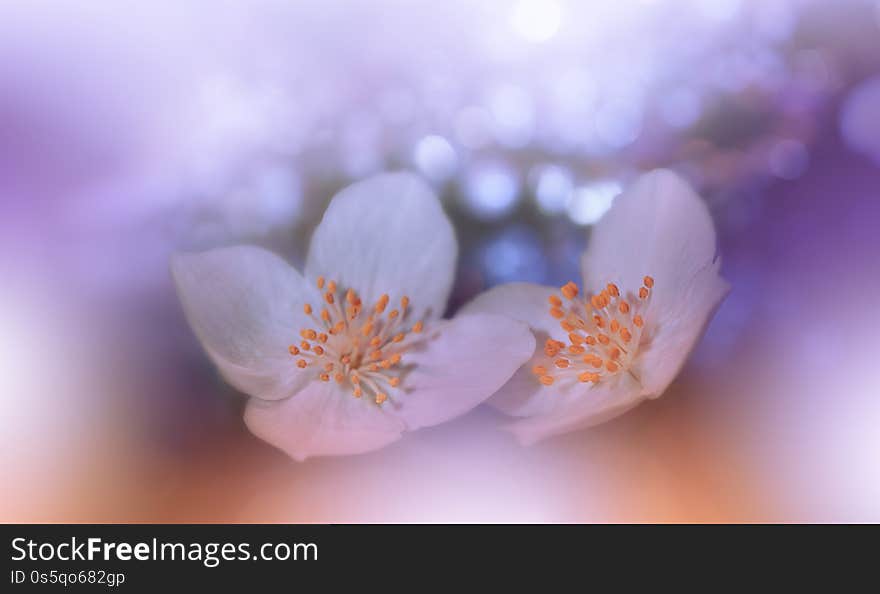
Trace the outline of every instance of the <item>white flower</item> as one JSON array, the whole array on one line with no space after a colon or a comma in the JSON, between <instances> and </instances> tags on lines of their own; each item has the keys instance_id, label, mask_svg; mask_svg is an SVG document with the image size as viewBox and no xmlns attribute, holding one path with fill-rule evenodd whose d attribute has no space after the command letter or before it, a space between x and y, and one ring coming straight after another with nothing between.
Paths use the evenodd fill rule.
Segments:
<instances>
[{"instance_id":1,"label":"white flower","mask_svg":"<svg viewBox=\"0 0 880 594\"><path fill-rule=\"evenodd\" d=\"M523 443L533 443L546 437L594 425L620 415L647 398L659 397L678 373L730 286L718 275L720 261L716 255L716 238L711 218L704 203L681 178L669 171L659 170L641 176L630 189L617 198L608 214L594 227L588 250L582 258L584 295L573 282L559 289L523 283L509 284L489 290L464 307L463 313L495 311L530 324L539 342L532 359L488 402L505 413L522 418L508 427Z\"/></svg>"},{"instance_id":2,"label":"white flower","mask_svg":"<svg viewBox=\"0 0 880 594\"><path fill-rule=\"evenodd\" d=\"M436 197L418 178L407 174L384 174L350 186L334 197L312 238L303 275L273 254L255 247L239 246L173 257L172 271L189 323L227 381L250 396L244 420L252 432L300 461L309 456L353 454L378 449L398 439L404 431L447 421L472 409L501 387L534 351L534 339L527 326L503 316L476 314L441 320L452 283L457 251L453 230Z\"/></svg>"}]
</instances>

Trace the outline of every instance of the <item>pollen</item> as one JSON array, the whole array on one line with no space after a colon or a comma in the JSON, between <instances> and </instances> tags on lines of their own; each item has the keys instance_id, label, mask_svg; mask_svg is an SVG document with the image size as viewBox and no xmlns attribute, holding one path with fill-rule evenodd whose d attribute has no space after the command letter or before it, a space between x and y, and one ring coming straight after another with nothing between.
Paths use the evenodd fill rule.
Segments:
<instances>
[{"instance_id":1,"label":"pollen","mask_svg":"<svg viewBox=\"0 0 880 594\"><path fill-rule=\"evenodd\" d=\"M405 353L424 339L425 323L422 319L415 319L410 298L404 295L399 300L399 307L386 312L391 299L388 294L383 294L372 304L364 304L354 287L344 287L336 281L318 277L316 283L321 295L320 313L307 303L303 307L303 312L313 323L299 331L299 341L287 347L291 356L296 357L295 366L308 374L313 369L314 379L324 382L334 382L357 398L367 395L369 402L380 405L397 397L395 393L404 386L403 370Z\"/></svg>"},{"instance_id":2,"label":"pollen","mask_svg":"<svg viewBox=\"0 0 880 594\"><path fill-rule=\"evenodd\" d=\"M655 282L652 276L644 276L640 286L628 291L613 283L609 283L596 293L582 293L576 284L569 282L561 287L558 294L549 296L547 302L548 310L568 339L567 344L549 337L545 340L543 353L536 356L531 372L541 385L550 386L560 382L575 382L594 385L610 381L626 371L638 380L633 370L640 348L648 343L648 328L643 317L649 305Z\"/></svg>"}]
</instances>

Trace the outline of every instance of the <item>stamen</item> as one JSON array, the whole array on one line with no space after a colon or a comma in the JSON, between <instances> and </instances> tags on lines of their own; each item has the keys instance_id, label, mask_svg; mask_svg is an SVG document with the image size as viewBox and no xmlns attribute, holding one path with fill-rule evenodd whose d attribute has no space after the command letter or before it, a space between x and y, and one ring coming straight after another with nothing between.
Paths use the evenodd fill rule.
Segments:
<instances>
[{"instance_id":1,"label":"stamen","mask_svg":"<svg viewBox=\"0 0 880 594\"><path fill-rule=\"evenodd\" d=\"M389 301L389 297L387 294L383 294L379 300L376 304L374 309L377 314L383 313Z\"/></svg>"},{"instance_id":2,"label":"stamen","mask_svg":"<svg viewBox=\"0 0 880 594\"><path fill-rule=\"evenodd\" d=\"M391 298L384 293L372 307L363 308L361 299L353 288L340 287L336 281L317 277L317 285L326 306L321 308L319 316L310 318L320 325L316 328L303 328L299 333L301 341L288 347L290 355L298 358L295 364L298 369L316 368L316 380L324 382L333 381L342 386L348 385L354 398L360 398L366 393L371 401L380 406L389 399L389 393L383 388L398 389L403 383L399 367L406 351L421 341L425 326L423 320L412 320L411 299L405 295L400 298L399 308L387 311ZM303 304L303 314L311 317L315 312L311 304Z\"/></svg>"},{"instance_id":3,"label":"stamen","mask_svg":"<svg viewBox=\"0 0 880 594\"><path fill-rule=\"evenodd\" d=\"M565 298L569 300L573 300L577 296L579 291L577 285L572 282L569 282L560 289Z\"/></svg>"},{"instance_id":4,"label":"stamen","mask_svg":"<svg viewBox=\"0 0 880 594\"><path fill-rule=\"evenodd\" d=\"M559 326L566 332L568 344L549 337L544 343L543 356L530 369L541 385L550 386L561 380L595 384L607 381L624 371L631 371L646 330L643 315L654 286L654 278L646 275L635 299L631 293L624 293L616 283L608 283L601 291L580 297L578 286L570 281L561 287L558 295L550 295L547 302L550 315L559 321Z\"/></svg>"}]
</instances>

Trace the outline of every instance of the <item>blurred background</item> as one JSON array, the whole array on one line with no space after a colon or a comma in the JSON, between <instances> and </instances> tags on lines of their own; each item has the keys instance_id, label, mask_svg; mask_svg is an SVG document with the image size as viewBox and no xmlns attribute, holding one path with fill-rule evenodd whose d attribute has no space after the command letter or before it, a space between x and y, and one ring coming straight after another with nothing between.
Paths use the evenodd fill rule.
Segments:
<instances>
[{"instance_id":1,"label":"blurred background","mask_svg":"<svg viewBox=\"0 0 880 594\"><path fill-rule=\"evenodd\" d=\"M880 0L676 0L294 1L56 2L12 0L0 4L0 473L0 520L81 522L666 521L880 521L880 374L877 367L880 283ZM734 287L687 366L665 395L604 426L522 448L497 427L503 419L484 408L451 423L410 435L372 455L295 463L249 434L241 419L243 398L221 382L184 321L167 272L170 253L245 242L267 246L300 266L310 235L332 193L352 181L388 169L416 169L435 187L456 227L462 251L450 313L482 289L514 279L557 284L579 279L576 263L594 225L636 174L660 166L684 174L708 201L717 226L725 276Z\"/></svg>"}]
</instances>

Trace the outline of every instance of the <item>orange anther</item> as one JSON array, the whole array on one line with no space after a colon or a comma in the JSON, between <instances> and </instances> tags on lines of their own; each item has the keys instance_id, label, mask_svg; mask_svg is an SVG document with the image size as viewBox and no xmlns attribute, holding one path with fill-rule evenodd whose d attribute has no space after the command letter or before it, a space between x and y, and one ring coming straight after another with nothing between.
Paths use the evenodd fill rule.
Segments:
<instances>
[{"instance_id":1,"label":"orange anther","mask_svg":"<svg viewBox=\"0 0 880 594\"><path fill-rule=\"evenodd\" d=\"M614 297L618 297L620 294L619 288L613 283L609 283L606 288L609 294Z\"/></svg>"},{"instance_id":2,"label":"orange anther","mask_svg":"<svg viewBox=\"0 0 880 594\"><path fill-rule=\"evenodd\" d=\"M315 346L313 350L316 355L320 356L324 354L324 349L319 345L317 346Z\"/></svg>"},{"instance_id":3,"label":"orange anther","mask_svg":"<svg viewBox=\"0 0 880 594\"><path fill-rule=\"evenodd\" d=\"M410 301L408 297L404 295L401 299L400 304L401 309L404 310L408 307Z\"/></svg>"},{"instance_id":4,"label":"orange anther","mask_svg":"<svg viewBox=\"0 0 880 594\"><path fill-rule=\"evenodd\" d=\"M552 295L548 297L549 304L550 302L551 307L558 308L562 306L562 300L556 295Z\"/></svg>"},{"instance_id":5,"label":"orange anther","mask_svg":"<svg viewBox=\"0 0 880 594\"><path fill-rule=\"evenodd\" d=\"M327 288L328 292L332 293L336 293L337 286L335 282L335 281L330 280L327 284Z\"/></svg>"},{"instance_id":6,"label":"orange anther","mask_svg":"<svg viewBox=\"0 0 880 594\"><path fill-rule=\"evenodd\" d=\"M599 334L597 337L598 341L603 345L605 345L609 344L610 340L608 336L604 334Z\"/></svg>"},{"instance_id":7,"label":"orange anther","mask_svg":"<svg viewBox=\"0 0 880 594\"><path fill-rule=\"evenodd\" d=\"M606 368L609 372L613 373L617 371L619 367L616 363L610 360L606 362Z\"/></svg>"},{"instance_id":8,"label":"orange anther","mask_svg":"<svg viewBox=\"0 0 880 594\"><path fill-rule=\"evenodd\" d=\"M314 340L317 336L317 331L310 329L305 329L300 332L301 337L308 340Z\"/></svg>"},{"instance_id":9,"label":"orange anther","mask_svg":"<svg viewBox=\"0 0 880 594\"><path fill-rule=\"evenodd\" d=\"M300 369L304 369L307 365L307 361L304 359L300 359L297 361L297 365Z\"/></svg>"},{"instance_id":10,"label":"orange anther","mask_svg":"<svg viewBox=\"0 0 880 594\"><path fill-rule=\"evenodd\" d=\"M360 379L358 375L356 374L352 374L350 378L351 379L351 383L356 386L360 384Z\"/></svg>"},{"instance_id":11,"label":"orange anther","mask_svg":"<svg viewBox=\"0 0 880 594\"><path fill-rule=\"evenodd\" d=\"M323 308L320 315L322 320L326 322L330 322L330 316L329 311L325 308Z\"/></svg>"},{"instance_id":12,"label":"orange anther","mask_svg":"<svg viewBox=\"0 0 880 594\"><path fill-rule=\"evenodd\" d=\"M561 358L559 359L558 359L554 362L556 366L557 367L561 369L569 368L570 363L569 359Z\"/></svg>"},{"instance_id":13,"label":"orange anther","mask_svg":"<svg viewBox=\"0 0 880 594\"><path fill-rule=\"evenodd\" d=\"M550 315L555 318L559 319L563 318L565 314L564 314L563 310L560 309L556 307L550 309Z\"/></svg>"},{"instance_id":14,"label":"orange anther","mask_svg":"<svg viewBox=\"0 0 880 594\"><path fill-rule=\"evenodd\" d=\"M612 320L610 325L610 329L612 333L617 333L620 328L620 326L619 322L615 319L613 320Z\"/></svg>"},{"instance_id":15,"label":"orange anther","mask_svg":"<svg viewBox=\"0 0 880 594\"><path fill-rule=\"evenodd\" d=\"M387 395L381 392L376 394L375 400L376 404L380 405L387 400Z\"/></svg>"},{"instance_id":16,"label":"orange anther","mask_svg":"<svg viewBox=\"0 0 880 594\"><path fill-rule=\"evenodd\" d=\"M403 333L399 333L393 337L393 342L398 343L405 339L405 334Z\"/></svg>"},{"instance_id":17,"label":"orange anther","mask_svg":"<svg viewBox=\"0 0 880 594\"><path fill-rule=\"evenodd\" d=\"M380 313L384 312L385 308L386 308L389 301L389 297L387 294L383 294L379 299L375 305L374 309L376 313Z\"/></svg>"},{"instance_id":18,"label":"orange anther","mask_svg":"<svg viewBox=\"0 0 880 594\"><path fill-rule=\"evenodd\" d=\"M572 332L575 328L574 324L573 324L567 320L562 320L560 323L561 328L567 332Z\"/></svg>"},{"instance_id":19,"label":"orange anther","mask_svg":"<svg viewBox=\"0 0 880 594\"><path fill-rule=\"evenodd\" d=\"M399 312L397 309L393 309L395 310L390 311L388 315L389 319L394 319L399 316Z\"/></svg>"},{"instance_id":20,"label":"orange anther","mask_svg":"<svg viewBox=\"0 0 880 594\"><path fill-rule=\"evenodd\" d=\"M301 341L300 346L302 350L307 351L311 350L311 345L309 342L305 341Z\"/></svg>"},{"instance_id":21,"label":"orange anther","mask_svg":"<svg viewBox=\"0 0 880 594\"><path fill-rule=\"evenodd\" d=\"M317 279L317 286L320 290L324 288L325 280L323 276L319 276Z\"/></svg>"},{"instance_id":22,"label":"orange anther","mask_svg":"<svg viewBox=\"0 0 880 594\"><path fill-rule=\"evenodd\" d=\"M618 307L619 312L622 314L626 314L629 312L630 308L629 304L626 302L621 302Z\"/></svg>"},{"instance_id":23,"label":"orange anther","mask_svg":"<svg viewBox=\"0 0 880 594\"><path fill-rule=\"evenodd\" d=\"M336 373L334 376L334 380L339 384L342 384L344 380L344 374L340 373Z\"/></svg>"},{"instance_id":24,"label":"orange anther","mask_svg":"<svg viewBox=\"0 0 880 594\"><path fill-rule=\"evenodd\" d=\"M312 313L312 308L310 304L304 304L303 309L304 313L307 315L311 315Z\"/></svg>"},{"instance_id":25,"label":"orange anther","mask_svg":"<svg viewBox=\"0 0 880 594\"><path fill-rule=\"evenodd\" d=\"M597 315L592 318L594 322L597 327L602 328L604 327L604 319Z\"/></svg>"},{"instance_id":26,"label":"orange anther","mask_svg":"<svg viewBox=\"0 0 880 594\"><path fill-rule=\"evenodd\" d=\"M559 289L563 295L563 296L570 300L574 299L578 294L579 290L576 284L571 281Z\"/></svg>"},{"instance_id":27,"label":"orange anther","mask_svg":"<svg viewBox=\"0 0 880 594\"><path fill-rule=\"evenodd\" d=\"M393 366L397 364L401 361L402 357L402 355L398 353L395 353L389 360Z\"/></svg>"},{"instance_id":28,"label":"orange anther","mask_svg":"<svg viewBox=\"0 0 880 594\"><path fill-rule=\"evenodd\" d=\"M328 371L332 371L334 367L334 365L331 361L330 363L328 363L324 366L324 370L330 372Z\"/></svg>"},{"instance_id":29,"label":"orange anther","mask_svg":"<svg viewBox=\"0 0 880 594\"><path fill-rule=\"evenodd\" d=\"M412 331L416 333L421 333L423 329L424 325L422 321L419 321L413 326Z\"/></svg>"},{"instance_id":30,"label":"orange anther","mask_svg":"<svg viewBox=\"0 0 880 594\"><path fill-rule=\"evenodd\" d=\"M597 342L595 337L589 335L585 338L585 342L589 345L594 346Z\"/></svg>"},{"instance_id":31,"label":"orange anther","mask_svg":"<svg viewBox=\"0 0 880 594\"><path fill-rule=\"evenodd\" d=\"M546 367L541 365L537 365L532 368L532 373L539 376L544 375L547 373Z\"/></svg>"},{"instance_id":32,"label":"orange anther","mask_svg":"<svg viewBox=\"0 0 880 594\"><path fill-rule=\"evenodd\" d=\"M400 383L400 378L398 377L394 377L389 379L389 384L393 387L398 387Z\"/></svg>"},{"instance_id":33,"label":"orange anther","mask_svg":"<svg viewBox=\"0 0 880 594\"><path fill-rule=\"evenodd\" d=\"M609 353L610 358L615 360L619 358L621 353L621 352L617 347L613 347Z\"/></svg>"},{"instance_id":34,"label":"orange anther","mask_svg":"<svg viewBox=\"0 0 880 594\"><path fill-rule=\"evenodd\" d=\"M548 375L544 375L539 378L540 383L546 386L551 386L554 382L554 378Z\"/></svg>"},{"instance_id":35,"label":"orange anther","mask_svg":"<svg viewBox=\"0 0 880 594\"><path fill-rule=\"evenodd\" d=\"M356 398L360 398L362 395L362 389L359 387L355 387L353 391L353 396Z\"/></svg>"},{"instance_id":36,"label":"orange anther","mask_svg":"<svg viewBox=\"0 0 880 594\"><path fill-rule=\"evenodd\" d=\"M328 335L325 333L319 333L317 339L322 343L326 343L328 340Z\"/></svg>"},{"instance_id":37,"label":"orange anther","mask_svg":"<svg viewBox=\"0 0 880 594\"><path fill-rule=\"evenodd\" d=\"M602 365L602 360L597 356L593 355L588 358L584 357L584 362L591 365L595 368L599 369Z\"/></svg>"},{"instance_id":38,"label":"orange anther","mask_svg":"<svg viewBox=\"0 0 880 594\"><path fill-rule=\"evenodd\" d=\"M350 305L354 305L357 301L357 298L355 293L353 289L349 288L346 292L346 300Z\"/></svg>"},{"instance_id":39,"label":"orange anther","mask_svg":"<svg viewBox=\"0 0 880 594\"><path fill-rule=\"evenodd\" d=\"M585 342L585 338L582 335L572 332L569 335L569 339L572 344L577 345L583 344Z\"/></svg>"},{"instance_id":40,"label":"orange anther","mask_svg":"<svg viewBox=\"0 0 880 594\"><path fill-rule=\"evenodd\" d=\"M603 301L600 295L593 295L590 301L593 308L597 309L601 309L604 305L603 306Z\"/></svg>"},{"instance_id":41,"label":"orange anther","mask_svg":"<svg viewBox=\"0 0 880 594\"><path fill-rule=\"evenodd\" d=\"M647 288L643 287L642 286L639 290L639 297L643 300L647 298L649 293Z\"/></svg>"},{"instance_id":42,"label":"orange anther","mask_svg":"<svg viewBox=\"0 0 880 594\"><path fill-rule=\"evenodd\" d=\"M329 304L334 304L335 300L333 293L327 292L324 296L325 301Z\"/></svg>"},{"instance_id":43,"label":"orange anther","mask_svg":"<svg viewBox=\"0 0 880 594\"><path fill-rule=\"evenodd\" d=\"M297 346L293 345L290 345L288 350L291 355L295 356L300 354L300 350Z\"/></svg>"},{"instance_id":44,"label":"orange anther","mask_svg":"<svg viewBox=\"0 0 880 594\"><path fill-rule=\"evenodd\" d=\"M370 356L370 360L374 361L378 361L382 358L382 354L381 350L376 350L372 351L369 356Z\"/></svg>"},{"instance_id":45,"label":"orange anther","mask_svg":"<svg viewBox=\"0 0 880 594\"><path fill-rule=\"evenodd\" d=\"M328 373L321 373L319 377L321 381L326 382L328 382L330 378Z\"/></svg>"},{"instance_id":46,"label":"orange anther","mask_svg":"<svg viewBox=\"0 0 880 594\"><path fill-rule=\"evenodd\" d=\"M568 347L568 352L572 354L582 354L587 350L582 346L576 345L572 345Z\"/></svg>"},{"instance_id":47,"label":"orange anther","mask_svg":"<svg viewBox=\"0 0 880 594\"><path fill-rule=\"evenodd\" d=\"M620 335L624 343L629 343L632 338L632 336L630 332L627 328L622 328L620 332Z\"/></svg>"},{"instance_id":48,"label":"orange anther","mask_svg":"<svg viewBox=\"0 0 880 594\"><path fill-rule=\"evenodd\" d=\"M382 342L380 337L379 336L375 336L370 340L369 344L374 347L379 346L381 342Z\"/></svg>"},{"instance_id":49,"label":"orange anther","mask_svg":"<svg viewBox=\"0 0 880 594\"><path fill-rule=\"evenodd\" d=\"M643 318L639 315L635 315L633 319L633 322L636 327L642 328L644 324Z\"/></svg>"},{"instance_id":50,"label":"orange anther","mask_svg":"<svg viewBox=\"0 0 880 594\"><path fill-rule=\"evenodd\" d=\"M643 280L644 286L648 288L652 288L654 285L654 279L650 276L645 276Z\"/></svg>"}]
</instances>

